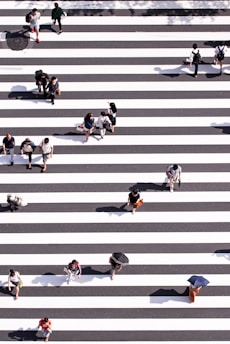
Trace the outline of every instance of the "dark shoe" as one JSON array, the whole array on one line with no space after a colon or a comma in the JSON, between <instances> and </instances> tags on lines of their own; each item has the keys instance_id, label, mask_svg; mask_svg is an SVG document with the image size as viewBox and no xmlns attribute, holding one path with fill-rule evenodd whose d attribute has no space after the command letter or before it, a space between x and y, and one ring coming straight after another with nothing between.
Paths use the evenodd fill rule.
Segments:
<instances>
[{"instance_id":1,"label":"dark shoe","mask_svg":"<svg viewBox=\"0 0 230 344\"><path fill-rule=\"evenodd\" d=\"M11 166L15 165L14 164L14 162L11 162Z\"/></svg>"}]
</instances>

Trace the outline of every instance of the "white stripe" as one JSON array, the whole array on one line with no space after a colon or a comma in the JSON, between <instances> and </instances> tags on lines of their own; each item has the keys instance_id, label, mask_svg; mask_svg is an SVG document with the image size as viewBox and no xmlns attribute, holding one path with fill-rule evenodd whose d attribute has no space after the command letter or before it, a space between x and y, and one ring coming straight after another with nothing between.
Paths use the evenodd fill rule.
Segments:
<instances>
[{"instance_id":1,"label":"white stripe","mask_svg":"<svg viewBox=\"0 0 230 344\"><path fill-rule=\"evenodd\" d=\"M215 98L209 99L207 98L191 99L133 99L113 99L119 109L214 109L219 109L230 108L230 98L222 98L220 102L220 98ZM50 101L44 100L34 100L1 100L1 110L12 109L34 110L35 104L39 105L39 110L50 109L61 109L65 110L70 109L82 109L89 112L89 109L98 109L101 111L102 106L108 102L108 99L77 99L77 101L73 99L63 100L60 98L56 100L53 108Z\"/></svg>"},{"instance_id":2,"label":"white stripe","mask_svg":"<svg viewBox=\"0 0 230 344\"><path fill-rule=\"evenodd\" d=\"M230 116L188 117L154 117L146 117L117 117L117 125L120 127L126 127L124 128L135 127L137 128L142 127L177 127L175 128L182 127L230 127ZM78 124L82 124L84 119L83 115L82 117L19 117L21 118L14 117L10 118L6 117L1 117L1 127L10 128L36 128L36 127L40 128L47 127L51 128L56 127L63 128L74 127ZM218 135L218 141L216 136L215 136L217 142L223 137ZM21 136L18 138L23 141L26 138ZM99 112L94 114L96 120ZM67 138L63 134L60 138ZM159 135L155 136L156 140L158 140ZM193 136L187 135L189 139ZM183 137L183 135L179 135L179 138ZM39 136L39 143L41 142L40 140L41 136ZM204 138L206 138L212 135L208 135ZM56 139L60 137L56 135ZM122 136L122 140L126 138ZM153 135L149 137L153 139ZM170 135L170 138L175 136ZM55 134L53 137L55 138ZM169 136L167 135L167 139ZM198 135L202 137L204 136ZM68 135L68 139L70 138ZM171 140L173 143L175 142ZM105 105L106 108L106 102ZM76 135L75 138L76 141Z\"/></svg>"},{"instance_id":3,"label":"white stripe","mask_svg":"<svg viewBox=\"0 0 230 344\"><path fill-rule=\"evenodd\" d=\"M85 275L83 274L79 279L78 277L74 280L68 285L66 282L66 275L63 271L63 275L22 275L23 285L25 287L45 287L43 286L51 287L55 286L56 287L60 286L66 288L75 286L92 287L103 287L107 286L114 287L112 286L119 287L128 286L132 287L137 286L148 286L157 287L159 286L172 287L172 285L181 286L186 286L190 283L186 281L192 276L190 275L184 275L172 274L162 275L164 274L156 275L131 275L117 274L116 278L111 282L109 274L105 276L106 275ZM210 282L208 286L229 286L229 275L218 274L214 275L204 274L205 278ZM0 286L7 286L7 275L1 275ZM62 272L64 267L64 263L62 268L60 266L60 272ZM216 307L212 304L211 302L211 306ZM2 309L3 307L1 303Z\"/></svg>"},{"instance_id":4,"label":"white stripe","mask_svg":"<svg viewBox=\"0 0 230 344\"><path fill-rule=\"evenodd\" d=\"M161 183L165 181L165 172L160 173L65 173L65 178L63 178L63 173L34 174L24 173L17 174L11 173L10 176L12 181L16 184L51 184L55 183L60 184L80 184L84 183L91 184L109 183L111 184L120 183L118 184L126 183L130 184L137 183ZM229 172L195 172L189 173L183 172L182 179L182 183L229 183L230 181L230 176ZM5 184L9 185L9 173L0 173L0 184ZM14 192L11 185L9 187L9 192ZM174 198L176 194L175 192L168 197Z\"/></svg>"},{"instance_id":5,"label":"white stripe","mask_svg":"<svg viewBox=\"0 0 230 344\"><path fill-rule=\"evenodd\" d=\"M68 203L74 203L78 204L89 203L112 203L110 202L117 203L127 202L128 192L39 192L33 193L35 192L28 193L20 192L20 194L29 204L34 203L46 204L47 203L59 203L63 204ZM174 192L173 197L169 197L168 192L141 192L141 198L143 198L145 203L186 203L195 202L193 203L202 202L214 203L223 202L229 202L230 198L230 191L215 191L201 192ZM6 193L0 193L0 203L6 203ZM14 183L17 182L13 179ZM20 179L20 173L18 177Z\"/></svg>"},{"instance_id":6,"label":"white stripe","mask_svg":"<svg viewBox=\"0 0 230 344\"><path fill-rule=\"evenodd\" d=\"M228 265L229 263L228 254L224 253L148 253L134 253L136 254L125 252L129 258L130 264L135 265L146 265L150 266L161 265L199 265L197 266L206 265ZM17 265L22 265L31 266L35 265L42 266L59 265L63 266L73 259L73 253L59 254L20 254L0 254L0 266L7 264L12 266ZM98 254L100 253L92 254L89 253L85 254L77 254L77 258L81 265L107 265L111 252L106 254ZM37 217L41 216L38 212Z\"/></svg>"},{"instance_id":7,"label":"white stripe","mask_svg":"<svg viewBox=\"0 0 230 344\"><path fill-rule=\"evenodd\" d=\"M27 223L33 224L34 223L47 223L45 224L54 223L76 223L74 224L83 223L183 223L187 221L191 223L224 223L224 222L228 223L230 218L230 211L202 211L166 212L149 212L137 211L135 215L130 212L118 212L106 211L104 212L47 212L13 213L2 213L0 219L0 224ZM168 197L171 197L170 192Z\"/></svg>"},{"instance_id":8,"label":"white stripe","mask_svg":"<svg viewBox=\"0 0 230 344\"><path fill-rule=\"evenodd\" d=\"M110 25L114 26L127 25L141 25L166 26L183 25L187 26L196 25L206 25L210 26L223 25L229 26L229 16L122 16L116 15L118 16L67 16L62 22L64 28L66 25L73 26L84 26L101 25L106 26ZM25 21L25 16L1 16L1 25L4 26L10 25L15 26L19 26L28 25ZM51 17L47 16L42 16L41 13L40 25L52 25ZM194 40L199 38L199 33L197 32ZM31 11L31 5L27 8ZM56 38L56 34L54 32L53 36ZM229 29L226 27L226 31ZM2 2L1 0L0 6Z\"/></svg>"},{"instance_id":9,"label":"white stripe","mask_svg":"<svg viewBox=\"0 0 230 344\"><path fill-rule=\"evenodd\" d=\"M65 58L68 56L72 58L115 58L113 57L119 58L126 57L133 58L137 57L142 58L148 57L155 58L165 57L172 58L172 57L183 58L190 53L191 47L187 46L189 47L183 48L143 48L135 49L131 48L127 49L126 48L96 49L39 49L13 50L8 50L4 49L0 50L0 58L35 58L37 59L46 57L46 59L55 57L56 59L61 58ZM214 48L203 48L202 51L202 57L209 57L213 58L214 54ZM42 42L43 36L41 31L40 38ZM228 52L225 55L227 58Z\"/></svg>"},{"instance_id":10,"label":"white stripe","mask_svg":"<svg viewBox=\"0 0 230 344\"><path fill-rule=\"evenodd\" d=\"M115 328L117 332L124 331L147 331L200 331L204 332L209 331L229 331L229 326L228 319L226 318L201 318L184 318L166 319L155 319L156 318L151 319L147 318L143 319L134 318L130 319L125 318L117 319L109 318L111 319L82 319L78 318L73 321L73 319L56 319L58 318L52 319L52 329L55 331L75 331L77 336L78 331L114 331ZM31 318L25 319L9 318L7 319L1 319L0 326L0 331L25 330L30 331L34 331L38 324L38 320Z\"/></svg>"},{"instance_id":11,"label":"white stripe","mask_svg":"<svg viewBox=\"0 0 230 344\"><path fill-rule=\"evenodd\" d=\"M176 65L171 65L167 64L167 65L27 65L23 66L23 65L18 66L14 65L0 65L0 75L25 75L32 74L31 80L34 79L34 75L35 71L41 69L44 71L48 71L50 75L56 75L57 71L65 71L65 75L86 74L95 74L97 75L104 74L161 74L167 73L174 74L187 74L192 73L192 69L189 66L180 64ZM206 73L213 74L217 73L219 67L214 65L204 65L199 65L199 74L202 74ZM229 68L230 68L230 64L224 64L223 71L225 74L230 73ZM169 82L164 82L165 87L170 87ZM199 87L200 82L193 84ZM194 83L189 83L191 88L196 86L191 85ZM173 84L177 85L177 82L173 82ZM220 82L215 82L215 85L219 83ZM221 84L225 84L224 80ZM188 82L184 82L182 84L186 83ZM161 85L161 82L158 83ZM214 86L212 83L212 87Z\"/></svg>"},{"instance_id":12,"label":"white stripe","mask_svg":"<svg viewBox=\"0 0 230 344\"><path fill-rule=\"evenodd\" d=\"M193 0L183 0L171 1L167 1L165 4L165 1L154 0L136 1L108 1L95 0L73 1L65 1L59 0L59 6L64 9L116 9L130 9L130 5L134 9L204 9L209 8L210 5L208 0L199 1L196 5ZM8 9L12 8L23 9L31 9L31 5L30 1L0 1L0 9ZM229 0L220 0L212 1L212 9L226 9L230 8ZM33 6L39 9L53 9L53 4L45 1L33 1Z\"/></svg>"},{"instance_id":13,"label":"white stripe","mask_svg":"<svg viewBox=\"0 0 230 344\"><path fill-rule=\"evenodd\" d=\"M62 35L55 36L55 41L59 42L63 42L70 41L68 42L84 41L82 42L89 41L114 41L118 42L127 41L131 42L144 41L184 41L189 41L193 42L195 37L199 37L199 41L204 41L208 40L219 41L220 36L219 32L168 32L122 32L63 32ZM43 41L54 41L54 33L48 32L42 32L42 37L41 35ZM229 33L227 32L221 32L221 38L227 41L229 37ZM35 34L30 34L31 40L34 40Z\"/></svg>"},{"instance_id":14,"label":"white stripe","mask_svg":"<svg viewBox=\"0 0 230 344\"><path fill-rule=\"evenodd\" d=\"M123 146L131 146L135 145L142 146L149 145L157 146L159 145L168 146L169 135L138 135L138 133L135 135L125 135L127 136L119 135L106 135L106 138L103 140L89 140L87 145L97 146L121 146L121 141ZM228 135L221 136L213 135L170 135L170 141L175 145L190 145L194 146L199 145L229 145L229 139ZM64 135L60 135L52 136L52 141L55 146L81 146L85 141L85 137L83 132L81 135L70 135L66 136ZM30 138L33 142L40 143L44 138L44 136L30 136ZM26 138L23 136L14 136L16 145L20 145ZM120 119L118 120L119 127L131 127L127 124L125 122L120 124ZM227 122L219 124L221 127L228 126ZM45 127L42 117L41 120L42 127ZM99 129L95 133L98 138L99 133ZM138 127L138 123L134 123L134 127ZM12 128L19 127L16 125L14 127L12 122ZM55 119L52 123L56 125ZM184 123L183 127L186 127L186 124ZM139 126L143 125L142 121ZM170 123L167 127L171 127ZM166 126L167 122L163 125ZM28 125L29 128L33 127ZM30 118L27 119L30 121ZM132 118L132 122L134 118ZM133 121L132 125L133 128ZM64 128L65 126L61 127ZM182 120L183 123L183 117Z\"/></svg>"},{"instance_id":15,"label":"white stripe","mask_svg":"<svg viewBox=\"0 0 230 344\"><path fill-rule=\"evenodd\" d=\"M95 164L103 165L106 161L107 164L134 164L134 159L136 165L147 164L151 163L158 164L169 164L173 162L176 162L180 164L209 164L214 162L217 164L230 162L230 158L228 153L219 153L219 152L215 154L211 153L189 153L161 154L163 153L155 154L86 154L54 154L52 158L48 160L48 165L79 165L86 164L90 165ZM15 164L24 164L28 161L28 157L24 155L15 155ZM42 164L42 155L33 154L33 163ZM8 163L10 157L3 156L0 162L0 166L1 165ZM91 137L91 140L95 139Z\"/></svg>"},{"instance_id":16,"label":"white stripe","mask_svg":"<svg viewBox=\"0 0 230 344\"><path fill-rule=\"evenodd\" d=\"M164 91L188 91L186 92L195 91L230 91L230 82L226 81L227 82L215 82L214 85L212 83L208 82L190 83L192 82L173 82L169 83L163 82L153 82L149 81L141 82L137 82L131 81L133 82L61 82L61 90L64 92L72 91L74 90L78 92L85 92L89 91L92 92L96 90L99 91L151 91L159 92ZM32 91L37 93L37 88L34 82L26 83L22 81L19 85L15 85L15 82L0 82L0 92L27 92Z\"/></svg>"},{"instance_id":17,"label":"white stripe","mask_svg":"<svg viewBox=\"0 0 230 344\"><path fill-rule=\"evenodd\" d=\"M191 309L200 309L201 307L206 309L213 308L224 309L230 307L230 297L209 297L198 296L194 305L191 305L188 296L181 296L144 296L134 297L130 296L126 297L119 296L113 297L98 297L69 297L65 296L59 297L21 297L15 302L10 298L2 298L1 303L1 308L12 309L18 309L19 307L25 309L31 309L31 305L33 305L33 309L45 309L47 310L51 308L60 310L63 309L89 309L94 308L101 309L118 309L122 308L129 309L166 309ZM55 324L55 320L51 321ZM167 319L167 325L169 320ZM111 286L111 279L110 284Z\"/></svg>"},{"instance_id":18,"label":"white stripe","mask_svg":"<svg viewBox=\"0 0 230 344\"><path fill-rule=\"evenodd\" d=\"M200 244L205 243L226 243L230 242L230 233L228 232L205 232L156 232L134 232L131 234L128 232L111 233L103 232L92 232L82 233L67 232L63 233L41 233L17 233L0 233L0 245L8 244L9 245L18 245L25 244L29 245L48 244L90 244L94 245L99 244L108 244L112 243L117 244L135 244L133 243L144 244L148 243L151 244L184 244L195 243Z\"/></svg>"}]
</instances>

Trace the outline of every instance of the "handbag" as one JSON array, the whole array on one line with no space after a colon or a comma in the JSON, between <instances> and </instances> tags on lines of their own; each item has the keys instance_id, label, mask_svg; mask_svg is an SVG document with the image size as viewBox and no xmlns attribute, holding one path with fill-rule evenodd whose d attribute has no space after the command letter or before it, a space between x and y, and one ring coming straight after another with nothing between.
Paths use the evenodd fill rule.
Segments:
<instances>
[{"instance_id":1,"label":"handbag","mask_svg":"<svg viewBox=\"0 0 230 344\"><path fill-rule=\"evenodd\" d=\"M84 132L85 129L84 124L80 124L82 125L79 125L76 127L76 131L83 132Z\"/></svg>"},{"instance_id":2,"label":"handbag","mask_svg":"<svg viewBox=\"0 0 230 344\"><path fill-rule=\"evenodd\" d=\"M143 204L143 199L141 199L137 201L134 205L135 208L138 208L142 206Z\"/></svg>"}]
</instances>

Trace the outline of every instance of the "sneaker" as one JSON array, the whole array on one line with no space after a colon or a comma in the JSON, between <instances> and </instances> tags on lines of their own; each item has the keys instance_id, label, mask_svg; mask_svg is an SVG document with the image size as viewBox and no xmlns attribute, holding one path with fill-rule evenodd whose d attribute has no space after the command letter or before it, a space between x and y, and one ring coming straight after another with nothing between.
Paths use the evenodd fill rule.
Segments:
<instances>
[{"instance_id":1,"label":"sneaker","mask_svg":"<svg viewBox=\"0 0 230 344\"><path fill-rule=\"evenodd\" d=\"M174 189L173 191L173 188L170 188L170 192L173 193Z\"/></svg>"},{"instance_id":2,"label":"sneaker","mask_svg":"<svg viewBox=\"0 0 230 344\"><path fill-rule=\"evenodd\" d=\"M62 30L60 30L59 33L60 35L62 32Z\"/></svg>"},{"instance_id":3,"label":"sneaker","mask_svg":"<svg viewBox=\"0 0 230 344\"><path fill-rule=\"evenodd\" d=\"M40 43L40 39L37 38L36 41L38 43Z\"/></svg>"},{"instance_id":4,"label":"sneaker","mask_svg":"<svg viewBox=\"0 0 230 344\"><path fill-rule=\"evenodd\" d=\"M11 163L11 166L15 165L14 164L13 160Z\"/></svg>"}]
</instances>

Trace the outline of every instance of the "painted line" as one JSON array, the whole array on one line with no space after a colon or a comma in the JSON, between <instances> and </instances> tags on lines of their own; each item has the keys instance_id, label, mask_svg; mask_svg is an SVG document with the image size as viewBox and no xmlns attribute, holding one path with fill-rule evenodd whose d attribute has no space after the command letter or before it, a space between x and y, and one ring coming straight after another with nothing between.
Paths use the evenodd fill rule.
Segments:
<instances>
[{"instance_id":1,"label":"painted line","mask_svg":"<svg viewBox=\"0 0 230 344\"><path fill-rule=\"evenodd\" d=\"M208 99L210 98L188 99L164 99L162 104L162 99L122 99L114 98L113 100L116 104L118 108L125 110L126 109L195 109L226 109L230 108L230 98L216 98ZM52 109L61 109L65 110L70 109L81 109L87 111L90 109L97 109L101 111L102 104L108 104L108 99L70 99L67 101L60 98L56 99L54 107ZM17 100L11 99L13 100L1 100L1 110L8 110L17 108L19 111L20 109L27 110L34 110L34 108L39 106L39 108L41 111L45 109L51 109L51 103L50 101L39 99L25 99Z\"/></svg>"},{"instance_id":2,"label":"painted line","mask_svg":"<svg viewBox=\"0 0 230 344\"><path fill-rule=\"evenodd\" d=\"M138 128L143 127L143 128L150 127L156 128L157 127L200 127L230 127L230 116L191 117L159 117L155 116L151 117L142 117L140 111L140 117L123 117L117 116L117 124L119 127L123 127L127 128L132 127ZM44 128L42 127L49 128L57 127L64 128L75 127L79 124L83 124L84 119L83 115L82 117L32 117L34 118L26 117L19 117L21 118L14 117L10 118L6 117L1 117L1 127L10 128ZM18 138L23 141L26 138L21 136ZM69 139L69 136L61 136L61 138ZM106 101L100 105L103 106L106 107ZM97 120L98 113L95 113L95 120ZM218 140L215 136L217 142L222 136L218 136ZM156 137L157 141L160 135L157 135ZM70 101L69 100L65 100L66 104ZM181 138L182 134L177 136ZM192 136L188 135L190 140ZM167 134L167 142L169 137ZM39 143L41 143L39 135ZM122 136L122 140L126 138ZM228 134L223 137L228 137ZM174 136L171 134L170 138ZM179 102L181 100L176 100ZM211 135L207 135L208 137ZM199 136L203 135L196 135Z\"/></svg>"},{"instance_id":3,"label":"painted line","mask_svg":"<svg viewBox=\"0 0 230 344\"><path fill-rule=\"evenodd\" d=\"M31 309L31 305L33 304L33 309L59 309L57 310L66 309L89 309L93 308L100 309L118 309L122 308L129 309L163 309L167 308L180 309L191 309L191 303L189 300L188 296L181 296L142 296L134 297L130 296L126 297L119 296L111 297L92 297L88 296L84 297L70 297L66 296L58 297L21 297L16 302L12 302L12 298L2 298L1 303L1 309L18 309L19 307L25 309ZM198 296L194 305L192 305L192 309L201 308L201 307L207 309L212 308L225 309L230 307L230 297L218 297L212 296L206 297ZM56 319L51 322L55 324ZM91 323L91 318L87 320ZM110 284L111 286L111 279Z\"/></svg>"},{"instance_id":4,"label":"painted line","mask_svg":"<svg viewBox=\"0 0 230 344\"><path fill-rule=\"evenodd\" d=\"M211 331L229 331L229 325L225 318L207 318L195 318L174 318L167 319L167 327L165 318L159 319L151 319L147 318L143 319L134 318L130 319L125 318L119 319L108 318L98 319L75 319L62 318L60 319L56 318L52 320L52 327L53 331L75 331L77 336L78 331L114 331L114 328L119 329L119 332L124 331L142 331L200 331L204 332ZM0 326L0 331L23 330L32 331L37 330L37 319L29 318L25 319L11 318L6 319L1 319ZM197 303L190 305L191 308ZM76 320L77 320L77 327L76 324ZM198 301L199 296L197 298Z\"/></svg>"},{"instance_id":5,"label":"painted line","mask_svg":"<svg viewBox=\"0 0 230 344\"><path fill-rule=\"evenodd\" d=\"M139 154L71 154L54 154L51 159L47 160L49 165L80 165L84 164L93 165L95 164L102 165L106 162L108 164L123 164L127 165L135 163L137 165L153 163L156 164L168 164L175 162L182 164L209 164L214 162L217 164L226 163L230 163L230 158L228 153L221 153L217 152L216 154L212 153L183 153L161 154L163 153L149 154L145 153ZM16 155L14 161L16 165L28 163L28 157L24 155ZM33 158L32 162L35 163L42 164L42 156L37 154L33 154ZM8 164L10 158L6 155L1 157L0 165ZM95 139L91 137L91 141Z\"/></svg>"},{"instance_id":6,"label":"painted line","mask_svg":"<svg viewBox=\"0 0 230 344\"><path fill-rule=\"evenodd\" d=\"M42 233L42 237L40 233L13 233L0 233L0 245L34 245L53 244L90 244L94 245L99 244L108 244L112 243L117 244L161 244L163 243L168 244L186 244L190 243L193 244L226 243L230 243L230 232L224 232L180 232L133 232L130 236L129 232L110 233L102 232L92 232L82 233L67 232L63 233L57 233L56 235L53 233Z\"/></svg>"},{"instance_id":7,"label":"painted line","mask_svg":"<svg viewBox=\"0 0 230 344\"><path fill-rule=\"evenodd\" d=\"M162 173L65 173L65 178L63 178L63 173L34 174L24 173L16 174L18 173L11 173L10 175L15 184L20 184L68 184L81 184L85 183L89 184L102 183L114 184L119 183L131 184L140 183L161 183L166 182L165 172L163 170ZM191 173L183 172L182 177L182 183L230 183L230 176L229 172L193 172ZM0 184L4 184L9 185L9 173L1 173ZM176 192L170 195L171 198L177 197ZM9 192L13 192L15 190L11 190L12 186L9 186Z\"/></svg>"},{"instance_id":8,"label":"painted line","mask_svg":"<svg viewBox=\"0 0 230 344\"><path fill-rule=\"evenodd\" d=\"M229 223L230 213L229 211L197 211L157 212L147 212L137 211L135 216L130 212L119 212L103 211L101 212L47 212L11 213L5 212L1 214L0 223L3 224L11 224L15 223L19 224L26 223L35 224L33 223L48 224L62 224L73 223L77 224L84 223L123 223L121 224L130 223L184 223L188 222L193 223Z\"/></svg>"},{"instance_id":9,"label":"painted line","mask_svg":"<svg viewBox=\"0 0 230 344\"><path fill-rule=\"evenodd\" d=\"M111 203L111 199L113 203L118 203L127 202L128 192L29 192L20 192L20 196L28 203L49 204L49 203L58 204L75 203L73 204L94 203ZM222 191L194 192L174 192L173 197L169 197L168 192L141 192L141 198L143 198L145 203L188 203L192 202L197 203L197 202L201 203L205 202L210 203L226 202L230 202L230 191ZM6 203L6 193L0 193L0 203ZM17 184L17 180L14 179L14 184ZM20 173L17 178L20 179ZM119 181L117 178L117 184ZM230 236L229 241L230 243Z\"/></svg>"}]
</instances>

